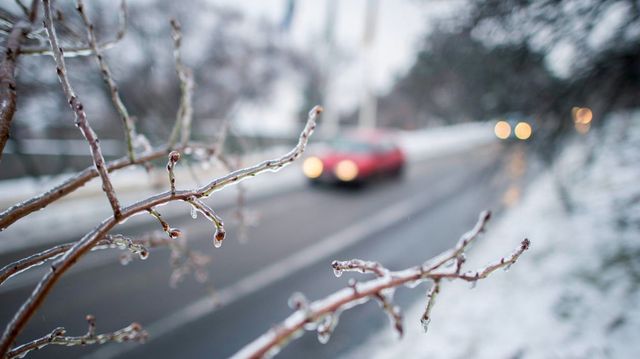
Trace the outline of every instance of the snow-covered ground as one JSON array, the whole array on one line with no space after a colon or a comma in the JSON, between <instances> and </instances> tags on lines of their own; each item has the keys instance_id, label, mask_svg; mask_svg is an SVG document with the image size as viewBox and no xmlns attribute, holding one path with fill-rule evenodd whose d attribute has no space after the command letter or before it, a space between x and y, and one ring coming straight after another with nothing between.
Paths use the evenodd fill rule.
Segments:
<instances>
[{"instance_id":1,"label":"snow-covered ground","mask_svg":"<svg viewBox=\"0 0 640 359\"><path fill-rule=\"evenodd\" d=\"M346 356L350 358L640 358L640 343L637 339L640 332L640 185L640 113L612 116L606 127L574 140L567 146L554 169L542 174L531 184L522 201L491 225L486 236L479 241L469 254L467 268L471 269L510 252L524 236L531 239L531 249L507 272L495 273L471 290L468 283L451 282L444 285L433 312L428 334L424 333L419 322L425 303L417 303L405 312L405 337L399 341L391 328L379 333Z\"/></svg>"}]
</instances>

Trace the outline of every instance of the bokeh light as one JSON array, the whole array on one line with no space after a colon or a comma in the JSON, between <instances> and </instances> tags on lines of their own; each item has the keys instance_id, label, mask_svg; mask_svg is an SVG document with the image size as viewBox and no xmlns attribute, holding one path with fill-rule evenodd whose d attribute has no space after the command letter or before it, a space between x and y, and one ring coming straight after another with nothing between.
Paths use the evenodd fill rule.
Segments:
<instances>
[{"instance_id":1,"label":"bokeh light","mask_svg":"<svg viewBox=\"0 0 640 359\"><path fill-rule=\"evenodd\" d=\"M495 136L502 140L506 139L510 136L511 132L511 127L508 122L504 121L498 121L495 126L494 129Z\"/></svg>"},{"instance_id":2,"label":"bokeh light","mask_svg":"<svg viewBox=\"0 0 640 359\"><path fill-rule=\"evenodd\" d=\"M532 134L532 126L525 122L519 122L515 127L514 132L516 137L521 140L526 140L530 138Z\"/></svg>"}]
</instances>

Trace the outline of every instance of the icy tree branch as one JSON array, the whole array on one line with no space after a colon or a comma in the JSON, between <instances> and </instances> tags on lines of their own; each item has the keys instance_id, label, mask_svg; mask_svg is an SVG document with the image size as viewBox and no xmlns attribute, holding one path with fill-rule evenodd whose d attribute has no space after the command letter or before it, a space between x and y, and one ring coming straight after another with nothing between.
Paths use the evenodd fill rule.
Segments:
<instances>
[{"instance_id":1,"label":"icy tree branch","mask_svg":"<svg viewBox=\"0 0 640 359\"><path fill-rule=\"evenodd\" d=\"M63 254L73 246L73 243L61 244L13 262L0 269L0 285L9 278L33 267L43 264L45 261L53 259ZM128 249L130 253L137 254L142 259L147 259L149 252L148 248L157 247L161 241L148 239L132 240L120 235L107 235L104 239L98 242L92 250L115 248Z\"/></svg>"},{"instance_id":2,"label":"icy tree branch","mask_svg":"<svg viewBox=\"0 0 640 359\"><path fill-rule=\"evenodd\" d=\"M17 347L7 353L7 358L22 358L31 351L39 349L49 345L80 346L98 344L102 344L110 342L128 342L133 341L142 343L147 339L148 333L137 323L133 323L126 327L114 332L100 334L96 334L95 323L95 318L91 315L87 315L88 329L87 333L81 336L65 336L66 330L60 326L47 335Z\"/></svg>"},{"instance_id":3,"label":"icy tree branch","mask_svg":"<svg viewBox=\"0 0 640 359\"><path fill-rule=\"evenodd\" d=\"M121 208L107 170L97 136L91 127L88 121L82 104L76 95L68 79L65 61L62 55L63 49L59 47L53 19L50 0L43 0L44 10L44 23L49 39L54 59L56 63L56 70L68 103L75 115L75 123L89 144L92 156L93 162L102 180L102 187L108 199L114 213L114 217L119 218L121 214Z\"/></svg>"},{"instance_id":4,"label":"icy tree branch","mask_svg":"<svg viewBox=\"0 0 640 359\"><path fill-rule=\"evenodd\" d=\"M104 81L110 92L112 102L118 113L123 124L125 132L125 140L127 148L127 153L131 162L135 161L135 156L134 152L133 139L135 136L135 127L121 98L117 85L114 80L108 65L105 60L95 34L94 26L89 19L82 0L77 0L77 10L80 14L87 29L89 45L96 58L99 67ZM126 2L122 0L121 7L126 15Z\"/></svg>"},{"instance_id":5,"label":"icy tree branch","mask_svg":"<svg viewBox=\"0 0 640 359\"><path fill-rule=\"evenodd\" d=\"M98 43L97 48L101 51L107 50L111 48L124 38L128 23L128 14L125 0L122 0L119 9L119 27L114 38L110 40ZM72 46L62 47L62 55L65 57L89 56L95 53L93 50L91 45L82 45L80 46ZM21 50L21 54L28 55L49 55L53 56L53 52L51 46L24 46ZM38 4L39 0L36 0L34 2Z\"/></svg>"},{"instance_id":6,"label":"icy tree branch","mask_svg":"<svg viewBox=\"0 0 640 359\"><path fill-rule=\"evenodd\" d=\"M18 220L50 204L83 186L92 179L100 176L94 166L87 168L47 191L15 205L0 213L0 231L5 229ZM139 154L133 162L128 156L106 163L107 172L112 172L118 170L134 165L143 165L167 155L171 151L167 148L163 147L144 154ZM192 143L185 146L180 146L175 150L184 151L200 148L207 150L213 150L212 146Z\"/></svg>"},{"instance_id":7,"label":"icy tree branch","mask_svg":"<svg viewBox=\"0 0 640 359\"><path fill-rule=\"evenodd\" d=\"M169 153L168 158L167 170L169 175L170 189L172 194L175 194L176 190L175 183L175 175L174 170L175 164L179 161L180 157L181 157L179 152L177 151L173 151Z\"/></svg>"},{"instance_id":8,"label":"icy tree branch","mask_svg":"<svg viewBox=\"0 0 640 359\"><path fill-rule=\"evenodd\" d=\"M455 247L437 257L427 265L420 265L405 270L392 272L385 269L379 264L356 259L349 261L334 261L332 265L338 277L344 270L376 273L379 277L365 282L352 282L349 286L322 299L300 307L281 323L246 346L232 357L236 359L245 358L267 358L276 354L291 340L300 336L304 330L314 330L318 332L318 338L322 343L326 342L333 329L337 324L339 316L343 311L364 303L373 298L379 301L383 310L389 314L391 322L401 336L403 332L400 310L392 304L391 299L395 288L404 285L412 287L426 281L432 281L425 311L421 319L425 331L430 319L436 296L441 291L441 278L475 281L485 278L498 268L504 268L514 263L529 248L530 242L526 238L510 256L503 258L484 268L467 274L460 274L457 266L452 270L446 270L447 264L458 260L470 243L476 239L483 230L490 217L489 212L483 212L473 229L462 236Z\"/></svg>"},{"instance_id":9,"label":"icy tree branch","mask_svg":"<svg viewBox=\"0 0 640 359\"><path fill-rule=\"evenodd\" d=\"M240 169L214 180L202 187L190 190L180 190L172 194L170 190L143 200L122 209L118 218L114 215L104 220L96 227L84 236L60 257L51 264L51 270L40 281L36 287L7 325L0 341L0 357L5 356L18 335L22 330L64 273L68 270L115 227L119 222L139 213L147 211L152 213L153 207L174 201L188 201L210 196L213 192L234 184L243 179L249 178L266 171L276 171L289 164L301 155L305 150L309 137L313 132L316 126L316 119L322 111L322 107L316 106L309 113L308 119L301 133L297 144L291 151L276 159L265 161L250 167Z\"/></svg>"},{"instance_id":10,"label":"icy tree branch","mask_svg":"<svg viewBox=\"0 0 640 359\"><path fill-rule=\"evenodd\" d=\"M192 100L194 87L193 75L191 69L183 65L181 53L182 39L181 27L179 23L176 19L171 19L170 23L172 30L172 36L174 49L173 53L174 55L176 71L180 84L181 97L178 111L176 116L176 120L168 141L169 147L172 147L178 140L178 136L181 135L181 144L185 144L189 141L193 114Z\"/></svg>"}]
</instances>

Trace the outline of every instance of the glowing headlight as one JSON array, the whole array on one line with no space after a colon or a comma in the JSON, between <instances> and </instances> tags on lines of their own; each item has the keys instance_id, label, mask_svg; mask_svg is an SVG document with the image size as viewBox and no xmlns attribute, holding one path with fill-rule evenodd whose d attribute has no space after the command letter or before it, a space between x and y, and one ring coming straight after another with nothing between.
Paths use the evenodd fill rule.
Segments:
<instances>
[{"instance_id":1,"label":"glowing headlight","mask_svg":"<svg viewBox=\"0 0 640 359\"><path fill-rule=\"evenodd\" d=\"M335 169L335 173L336 177L342 181L346 182L354 180L358 174L358 167L353 161L349 160L342 160L336 165Z\"/></svg>"},{"instance_id":2,"label":"glowing headlight","mask_svg":"<svg viewBox=\"0 0 640 359\"><path fill-rule=\"evenodd\" d=\"M314 179L320 177L323 171L324 166L322 162L319 158L315 157L309 157L304 161L303 166L303 172L308 178Z\"/></svg>"},{"instance_id":3,"label":"glowing headlight","mask_svg":"<svg viewBox=\"0 0 640 359\"><path fill-rule=\"evenodd\" d=\"M498 121L495 126L494 129L495 136L502 140L506 139L510 136L511 132L511 127L508 122L504 121Z\"/></svg>"},{"instance_id":4,"label":"glowing headlight","mask_svg":"<svg viewBox=\"0 0 640 359\"><path fill-rule=\"evenodd\" d=\"M530 125L528 123L524 122L519 122L515 127L514 132L516 137L521 140L526 140L530 137L532 133L532 129Z\"/></svg>"}]
</instances>

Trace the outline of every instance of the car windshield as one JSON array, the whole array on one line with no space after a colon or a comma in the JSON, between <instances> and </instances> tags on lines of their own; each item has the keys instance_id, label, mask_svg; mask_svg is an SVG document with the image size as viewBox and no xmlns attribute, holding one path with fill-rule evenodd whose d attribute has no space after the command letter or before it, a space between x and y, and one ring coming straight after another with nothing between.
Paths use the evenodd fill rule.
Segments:
<instances>
[{"instance_id":1,"label":"car windshield","mask_svg":"<svg viewBox=\"0 0 640 359\"><path fill-rule=\"evenodd\" d=\"M334 151L348 153L369 153L374 151L374 146L368 143L349 139L341 138L342 139L337 139L330 142L330 146Z\"/></svg>"}]
</instances>

